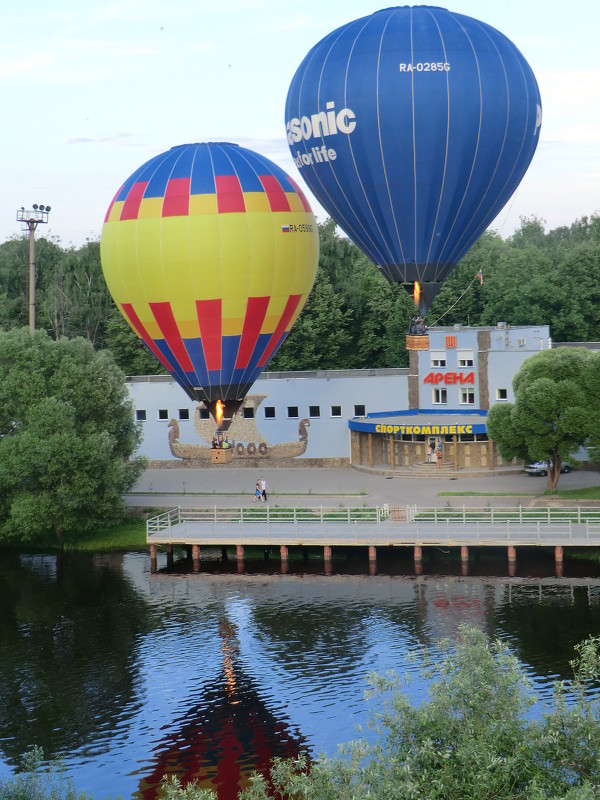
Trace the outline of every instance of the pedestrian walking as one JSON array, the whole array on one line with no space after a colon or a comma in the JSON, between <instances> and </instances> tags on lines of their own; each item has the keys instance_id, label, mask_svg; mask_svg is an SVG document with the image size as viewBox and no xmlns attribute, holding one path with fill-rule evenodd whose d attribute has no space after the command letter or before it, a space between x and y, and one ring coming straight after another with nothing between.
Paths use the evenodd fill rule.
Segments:
<instances>
[{"instance_id":1,"label":"pedestrian walking","mask_svg":"<svg viewBox=\"0 0 600 800\"><path fill-rule=\"evenodd\" d=\"M260 482L260 484L262 499L265 502L267 502L267 485L266 481L264 477L261 477Z\"/></svg>"},{"instance_id":2,"label":"pedestrian walking","mask_svg":"<svg viewBox=\"0 0 600 800\"><path fill-rule=\"evenodd\" d=\"M257 479L255 487L255 493L254 502L257 502L262 500L262 489L260 479Z\"/></svg>"}]
</instances>

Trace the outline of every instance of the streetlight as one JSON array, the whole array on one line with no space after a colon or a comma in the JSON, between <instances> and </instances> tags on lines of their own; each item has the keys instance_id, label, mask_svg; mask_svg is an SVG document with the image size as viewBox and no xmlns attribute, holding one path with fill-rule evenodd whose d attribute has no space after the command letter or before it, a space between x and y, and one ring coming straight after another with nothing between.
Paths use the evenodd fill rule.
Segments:
<instances>
[{"instance_id":1,"label":"streetlight","mask_svg":"<svg viewBox=\"0 0 600 800\"><path fill-rule=\"evenodd\" d=\"M33 204L32 210L27 210L23 207L17 211L17 221L23 222L26 226L29 232L29 329L32 334L35 329L35 245L34 232L38 224L48 222L48 217L51 207L43 205Z\"/></svg>"}]
</instances>

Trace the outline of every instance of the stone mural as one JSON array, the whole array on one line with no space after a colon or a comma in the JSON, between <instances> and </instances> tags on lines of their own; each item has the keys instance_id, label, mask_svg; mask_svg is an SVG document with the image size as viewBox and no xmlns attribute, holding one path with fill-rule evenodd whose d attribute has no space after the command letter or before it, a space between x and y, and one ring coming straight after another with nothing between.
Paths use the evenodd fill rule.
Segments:
<instances>
[{"instance_id":1,"label":"stone mural","mask_svg":"<svg viewBox=\"0 0 600 800\"><path fill-rule=\"evenodd\" d=\"M187 461L213 463L228 463L232 461L251 460L285 461L292 460L305 453L308 443L308 428L311 422L307 419L300 420L298 426L298 441L270 444L258 430L256 426L256 412L267 395L254 395L247 396L235 413L218 427L214 418L202 418L201 411L206 408L202 402L198 404L194 413L194 429L203 443L180 443L180 430L178 421L174 418L170 419L168 436L170 451L175 458ZM220 442L226 442L229 446L224 449L213 447L212 443L217 434ZM253 416L244 416L244 409L253 408Z\"/></svg>"}]
</instances>

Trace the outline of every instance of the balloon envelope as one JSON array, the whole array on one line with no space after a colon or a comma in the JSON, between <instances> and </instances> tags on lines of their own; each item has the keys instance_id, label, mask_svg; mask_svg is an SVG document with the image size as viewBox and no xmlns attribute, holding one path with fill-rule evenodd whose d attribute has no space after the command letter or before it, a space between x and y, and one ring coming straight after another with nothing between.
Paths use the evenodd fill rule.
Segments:
<instances>
[{"instance_id":1,"label":"balloon envelope","mask_svg":"<svg viewBox=\"0 0 600 800\"><path fill-rule=\"evenodd\" d=\"M541 99L533 72L517 48L499 31L472 18L433 6L388 8L352 22L330 33L307 54L292 80L286 102L286 132L292 156L308 186L329 214L391 281L422 282L426 305L432 300L448 274L503 207L522 178L536 149L541 121Z\"/></svg>"},{"instance_id":2,"label":"balloon envelope","mask_svg":"<svg viewBox=\"0 0 600 800\"><path fill-rule=\"evenodd\" d=\"M318 231L312 211L300 188L283 170L260 154L230 143L205 143L178 146L151 159L130 176L118 191L107 212L101 236L101 259L106 282L115 302L134 331L193 399L213 401L241 400L285 338L304 305L314 281L318 257Z\"/></svg>"}]
</instances>

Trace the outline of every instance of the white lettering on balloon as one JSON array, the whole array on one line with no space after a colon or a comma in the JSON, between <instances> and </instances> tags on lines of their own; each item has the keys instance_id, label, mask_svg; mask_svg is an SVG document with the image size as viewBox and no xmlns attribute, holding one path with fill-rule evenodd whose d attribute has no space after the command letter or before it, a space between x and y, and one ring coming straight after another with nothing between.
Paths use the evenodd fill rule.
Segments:
<instances>
[{"instance_id":1,"label":"white lettering on balloon","mask_svg":"<svg viewBox=\"0 0 600 800\"><path fill-rule=\"evenodd\" d=\"M318 112L309 116L296 117L286 122L287 139L290 145L296 144L303 140L307 141L313 138L319 138L331 136L340 133L350 135L356 127L356 118L352 109L346 108L336 111L334 102L329 100L326 104L326 110Z\"/></svg>"},{"instance_id":2,"label":"white lettering on balloon","mask_svg":"<svg viewBox=\"0 0 600 800\"><path fill-rule=\"evenodd\" d=\"M419 62L415 64L403 62L399 64L399 70L401 73L426 72L450 72L450 64L447 62Z\"/></svg>"},{"instance_id":3,"label":"white lettering on balloon","mask_svg":"<svg viewBox=\"0 0 600 800\"><path fill-rule=\"evenodd\" d=\"M540 105L536 103L536 119L534 131L534 136L537 135L538 131L541 126L542 118L542 110Z\"/></svg>"}]
</instances>

